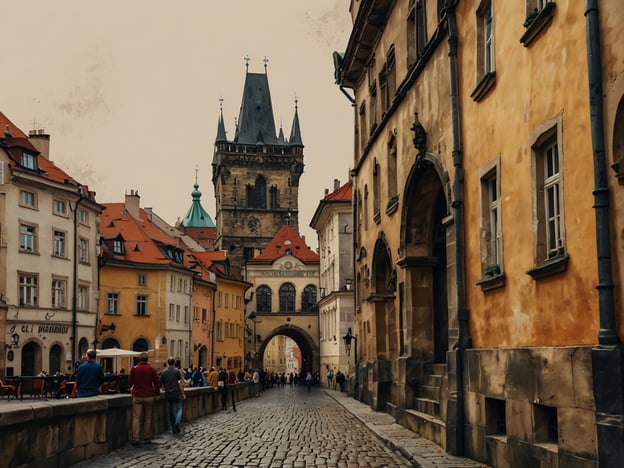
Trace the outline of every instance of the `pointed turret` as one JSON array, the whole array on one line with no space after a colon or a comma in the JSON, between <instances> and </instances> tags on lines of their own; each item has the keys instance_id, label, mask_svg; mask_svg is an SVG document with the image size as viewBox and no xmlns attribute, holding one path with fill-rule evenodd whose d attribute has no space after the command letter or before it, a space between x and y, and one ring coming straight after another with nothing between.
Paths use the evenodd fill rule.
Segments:
<instances>
[{"instance_id":1,"label":"pointed turret","mask_svg":"<svg viewBox=\"0 0 624 468\"><path fill-rule=\"evenodd\" d=\"M227 138L224 123L222 108L221 110L218 121L217 135L216 138L215 143L223 142L227 142Z\"/></svg>"},{"instance_id":2,"label":"pointed turret","mask_svg":"<svg viewBox=\"0 0 624 468\"><path fill-rule=\"evenodd\" d=\"M290 146L296 146L303 147L299 122L297 101L295 101L295 111L289 141Z\"/></svg>"},{"instance_id":3,"label":"pointed turret","mask_svg":"<svg viewBox=\"0 0 624 468\"><path fill-rule=\"evenodd\" d=\"M282 126L280 124L279 136L278 134L278 139L280 143L285 144L287 143L285 139L285 138Z\"/></svg>"},{"instance_id":4,"label":"pointed turret","mask_svg":"<svg viewBox=\"0 0 624 468\"><path fill-rule=\"evenodd\" d=\"M192 205L184 217L179 223L179 227L197 227L195 228L203 227L212 228L216 227L210 216L200 203L202 193L199 190L199 186L196 179L192 193Z\"/></svg>"},{"instance_id":5,"label":"pointed turret","mask_svg":"<svg viewBox=\"0 0 624 468\"><path fill-rule=\"evenodd\" d=\"M259 135L261 135L263 144L274 145L279 144L276 133L272 105L267 76L266 74L248 73L246 75L243 96L238 122L237 135L234 141L244 144L257 144Z\"/></svg>"}]
</instances>

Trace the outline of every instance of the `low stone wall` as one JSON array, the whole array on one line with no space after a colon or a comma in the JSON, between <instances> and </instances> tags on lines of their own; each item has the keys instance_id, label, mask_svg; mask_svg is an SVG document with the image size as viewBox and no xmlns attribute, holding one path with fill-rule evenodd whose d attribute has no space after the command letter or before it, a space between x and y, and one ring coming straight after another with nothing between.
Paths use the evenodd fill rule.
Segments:
<instances>
[{"instance_id":1,"label":"low stone wall","mask_svg":"<svg viewBox=\"0 0 624 468\"><path fill-rule=\"evenodd\" d=\"M96 456L104 455L125 445L131 438L132 402L131 395L105 395L87 398L43 401L26 399L21 403L0 401L0 465L10 467L65 467ZM183 421L190 421L221 409L219 390L214 387L186 388ZM163 393L161 399L155 403L153 417L154 435L169 430L166 415L166 401ZM245 382L231 386L236 402L251 397L251 383Z\"/></svg>"}]
</instances>

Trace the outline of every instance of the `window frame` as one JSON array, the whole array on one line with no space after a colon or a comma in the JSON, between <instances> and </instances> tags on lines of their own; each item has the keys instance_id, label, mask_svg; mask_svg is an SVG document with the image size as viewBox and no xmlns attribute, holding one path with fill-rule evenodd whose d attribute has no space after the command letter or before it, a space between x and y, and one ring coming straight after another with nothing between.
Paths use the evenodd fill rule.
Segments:
<instances>
[{"instance_id":1,"label":"window frame","mask_svg":"<svg viewBox=\"0 0 624 468\"><path fill-rule=\"evenodd\" d=\"M77 309L83 311L89 311L89 295L90 297L89 289L90 289L89 285L83 284L78 284L78 302Z\"/></svg>"},{"instance_id":2,"label":"window frame","mask_svg":"<svg viewBox=\"0 0 624 468\"><path fill-rule=\"evenodd\" d=\"M260 285L256 290L256 313L272 313L272 291L270 287L266 285Z\"/></svg>"},{"instance_id":3,"label":"window frame","mask_svg":"<svg viewBox=\"0 0 624 468\"><path fill-rule=\"evenodd\" d=\"M19 301L20 307L37 307L38 299L38 289L39 287L38 282L39 274L28 272L18 272L18 283ZM24 298L28 297L28 301Z\"/></svg>"},{"instance_id":4,"label":"window frame","mask_svg":"<svg viewBox=\"0 0 624 468\"><path fill-rule=\"evenodd\" d=\"M529 146L531 150L533 188L533 204L534 222L537 227L535 231L533 254L533 267L527 272L533 279L537 279L566 271L569 258L567 251L564 202L564 152L562 144L562 113L535 129L529 142ZM550 248L550 231L552 219L548 204L549 191L554 188L556 192L557 215L555 220L556 226L556 248ZM548 150L556 146L557 156L557 164L556 173L548 174Z\"/></svg>"},{"instance_id":5,"label":"window frame","mask_svg":"<svg viewBox=\"0 0 624 468\"><path fill-rule=\"evenodd\" d=\"M89 264L89 240L86 238L80 237L78 243L78 248L79 254L78 258L80 263L87 264Z\"/></svg>"},{"instance_id":6,"label":"window frame","mask_svg":"<svg viewBox=\"0 0 624 468\"><path fill-rule=\"evenodd\" d=\"M294 284L289 282L287 282L280 285L279 292L279 311L283 313L291 313L296 311L296 288Z\"/></svg>"},{"instance_id":7,"label":"window frame","mask_svg":"<svg viewBox=\"0 0 624 468\"><path fill-rule=\"evenodd\" d=\"M20 190L19 197L19 206L31 209L37 209L37 193L26 190Z\"/></svg>"},{"instance_id":8,"label":"window frame","mask_svg":"<svg viewBox=\"0 0 624 468\"><path fill-rule=\"evenodd\" d=\"M37 156L28 152L24 151L22 152L21 163L22 167L29 169L34 171L38 169L37 160Z\"/></svg>"},{"instance_id":9,"label":"window frame","mask_svg":"<svg viewBox=\"0 0 624 468\"><path fill-rule=\"evenodd\" d=\"M25 222L20 222L19 227L19 241L20 239L19 250L20 252L31 253L38 253L38 227L37 225ZM24 232L23 228L27 228L31 230L28 232ZM30 242L27 242L27 239L30 239Z\"/></svg>"},{"instance_id":10,"label":"window frame","mask_svg":"<svg viewBox=\"0 0 624 468\"><path fill-rule=\"evenodd\" d=\"M54 198L56 199L53 199L53 214L60 216L67 217L68 217L67 210L67 202L63 200Z\"/></svg>"},{"instance_id":11,"label":"window frame","mask_svg":"<svg viewBox=\"0 0 624 468\"><path fill-rule=\"evenodd\" d=\"M67 278L61 278L53 277L51 283L51 307L59 309L67 309Z\"/></svg>"},{"instance_id":12,"label":"window frame","mask_svg":"<svg viewBox=\"0 0 624 468\"><path fill-rule=\"evenodd\" d=\"M107 292L106 296L105 309L105 315L120 315L120 292Z\"/></svg>"},{"instance_id":13,"label":"window frame","mask_svg":"<svg viewBox=\"0 0 624 468\"><path fill-rule=\"evenodd\" d=\"M52 256L58 258L67 258L67 232L59 229L53 228L52 238L53 242L52 249Z\"/></svg>"},{"instance_id":14,"label":"window frame","mask_svg":"<svg viewBox=\"0 0 624 468\"><path fill-rule=\"evenodd\" d=\"M148 307L149 297L147 294L136 294L135 299L135 316L147 316L149 315L148 311Z\"/></svg>"}]
</instances>

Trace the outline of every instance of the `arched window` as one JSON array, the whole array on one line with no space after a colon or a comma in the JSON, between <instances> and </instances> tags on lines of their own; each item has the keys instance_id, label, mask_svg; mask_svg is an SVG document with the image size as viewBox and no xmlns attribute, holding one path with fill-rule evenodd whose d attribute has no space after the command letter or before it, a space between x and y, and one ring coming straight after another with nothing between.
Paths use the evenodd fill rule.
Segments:
<instances>
[{"instance_id":1,"label":"arched window","mask_svg":"<svg viewBox=\"0 0 624 468\"><path fill-rule=\"evenodd\" d=\"M317 305L317 290L316 286L312 285L307 285L304 289L302 295L302 304L301 308L302 312L313 312L318 310Z\"/></svg>"},{"instance_id":2,"label":"arched window","mask_svg":"<svg viewBox=\"0 0 624 468\"><path fill-rule=\"evenodd\" d=\"M256 312L262 312L269 313L272 311L271 300L271 289L264 284L256 289Z\"/></svg>"},{"instance_id":3,"label":"arched window","mask_svg":"<svg viewBox=\"0 0 624 468\"><path fill-rule=\"evenodd\" d=\"M144 352L146 352L150 349L146 340L142 338L139 338L134 342L133 347L133 351Z\"/></svg>"},{"instance_id":4,"label":"arched window","mask_svg":"<svg viewBox=\"0 0 624 468\"><path fill-rule=\"evenodd\" d=\"M112 338L106 338L102 343L102 349L120 348L120 344L119 343L116 339Z\"/></svg>"},{"instance_id":5,"label":"arched window","mask_svg":"<svg viewBox=\"0 0 624 468\"><path fill-rule=\"evenodd\" d=\"M50 368L48 369L49 375L53 375L61 370L61 348L57 343L50 348L49 355L49 362Z\"/></svg>"},{"instance_id":6,"label":"arched window","mask_svg":"<svg viewBox=\"0 0 624 468\"><path fill-rule=\"evenodd\" d=\"M280 298L280 312L295 312L295 287L290 283L284 283L280 288L279 292Z\"/></svg>"},{"instance_id":7,"label":"arched window","mask_svg":"<svg viewBox=\"0 0 624 468\"><path fill-rule=\"evenodd\" d=\"M256 177L255 185L247 185L247 206L253 208L267 208L266 179L260 175Z\"/></svg>"}]
</instances>

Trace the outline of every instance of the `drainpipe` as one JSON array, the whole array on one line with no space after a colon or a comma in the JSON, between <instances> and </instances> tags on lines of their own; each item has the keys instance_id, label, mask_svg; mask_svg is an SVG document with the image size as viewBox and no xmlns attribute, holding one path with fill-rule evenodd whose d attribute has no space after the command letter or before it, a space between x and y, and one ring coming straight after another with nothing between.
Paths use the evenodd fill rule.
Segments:
<instances>
[{"instance_id":1,"label":"drainpipe","mask_svg":"<svg viewBox=\"0 0 624 468\"><path fill-rule=\"evenodd\" d=\"M76 356L77 345L76 341L77 335L77 277L78 255L78 235L77 231L78 217L77 218L79 204L85 199L83 194L83 190L81 186L78 186L78 192L79 198L75 205L73 213L73 241L74 245L73 260L72 298L72 370L75 371L73 367L77 361ZM97 318L96 320L96 329L97 327Z\"/></svg>"},{"instance_id":2,"label":"drainpipe","mask_svg":"<svg viewBox=\"0 0 624 468\"><path fill-rule=\"evenodd\" d=\"M614 307L610 241L609 204L609 192L606 176L606 164L604 135L602 77L598 0L586 0L585 10L590 114L590 124L592 140L594 171L594 206L595 210L598 272L599 329L597 346L592 348L592 371L595 406L598 460L600 466L617 466L624 458L624 449L622 442L624 431L622 424L624 417L624 359L621 341L617 333Z\"/></svg>"},{"instance_id":3,"label":"drainpipe","mask_svg":"<svg viewBox=\"0 0 624 468\"><path fill-rule=\"evenodd\" d=\"M452 156L455 175L453 183L453 199L452 206L455 211L454 217L455 239L456 275L458 332L458 342L454 353L455 365L454 371L455 375L456 389L449 389L449 397L447 411L447 452L459 456L464 455L464 395L463 372L463 351L472 346L468 326L468 316L469 312L466 307L465 290L464 216L464 175L460 120L459 83L457 57L458 39L455 9L458 0L449 3L446 11L448 31L450 77L450 91L453 141Z\"/></svg>"}]
</instances>

